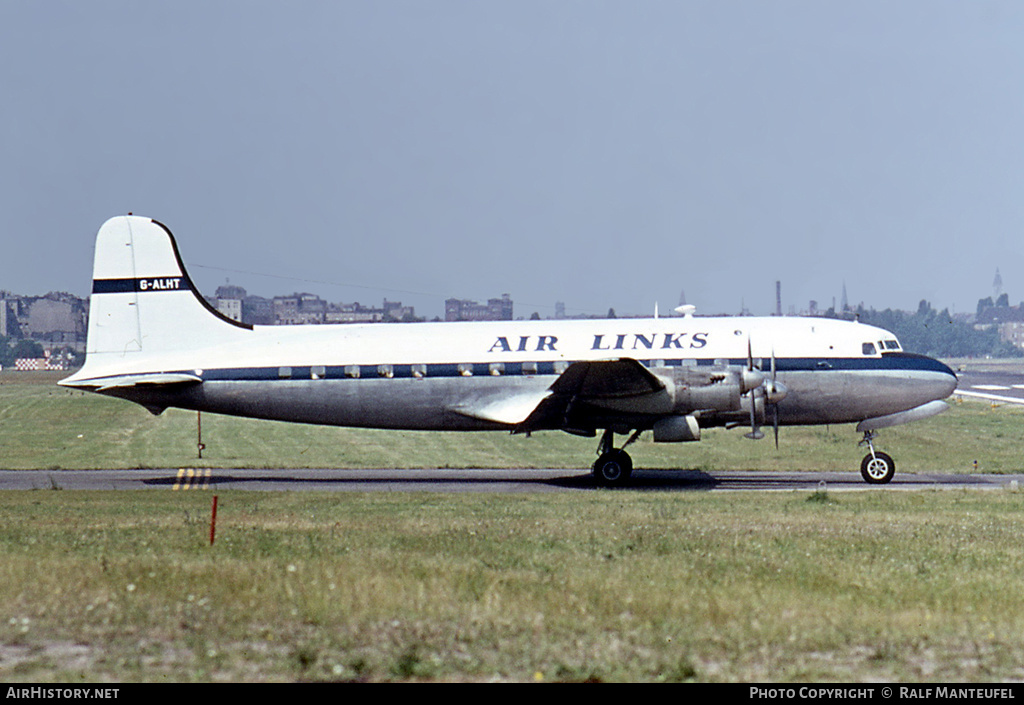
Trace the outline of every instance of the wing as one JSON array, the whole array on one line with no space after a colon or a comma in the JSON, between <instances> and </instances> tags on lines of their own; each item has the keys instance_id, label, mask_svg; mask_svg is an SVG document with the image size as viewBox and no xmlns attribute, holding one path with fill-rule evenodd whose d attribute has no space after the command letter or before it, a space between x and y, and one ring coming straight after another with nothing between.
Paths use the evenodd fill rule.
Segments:
<instances>
[{"instance_id":1,"label":"wing","mask_svg":"<svg viewBox=\"0 0 1024 705\"><path fill-rule=\"evenodd\" d=\"M484 397L462 401L452 408L458 413L471 417L512 426L518 432L546 429L580 430L588 433L594 429L598 420L641 414L664 414L671 403L665 384L635 359L623 359L572 363L546 390L494 392Z\"/></svg>"},{"instance_id":2,"label":"wing","mask_svg":"<svg viewBox=\"0 0 1024 705\"><path fill-rule=\"evenodd\" d=\"M559 377L550 388L553 393L557 395L582 397L594 402L641 398L663 391L665 387L664 383L647 370L643 365L634 359L623 358L621 359L572 363Z\"/></svg>"}]
</instances>

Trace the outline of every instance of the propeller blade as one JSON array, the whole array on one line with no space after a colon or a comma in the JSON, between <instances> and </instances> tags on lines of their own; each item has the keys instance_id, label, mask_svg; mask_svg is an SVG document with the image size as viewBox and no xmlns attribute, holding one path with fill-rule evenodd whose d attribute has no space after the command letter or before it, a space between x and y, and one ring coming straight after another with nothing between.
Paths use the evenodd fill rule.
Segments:
<instances>
[{"instance_id":1,"label":"propeller blade","mask_svg":"<svg viewBox=\"0 0 1024 705\"><path fill-rule=\"evenodd\" d=\"M764 438L764 436L757 424L756 415L756 410L757 396L760 388L749 391L751 404L750 419L751 432L745 435L746 438L754 440L759 440Z\"/></svg>"},{"instance_id":2,"label":"propeller blade","mask_svg":"<svg viewBox=\"0 0 1024 705\"><path fill-rule=\"evenodd\" d=\"M750 373L743 381L750 383L749 392L751 405L750 416L750 421L751 431L745 435L745 439L760 440L764 438L764 434L757 425L756 412L757 396L759 391L763 391L763 373L758 373L759 378L755 383L753 373L755 368L752 352L752 340L748 334L747 372Z\"/></svg>"}]
</instances>

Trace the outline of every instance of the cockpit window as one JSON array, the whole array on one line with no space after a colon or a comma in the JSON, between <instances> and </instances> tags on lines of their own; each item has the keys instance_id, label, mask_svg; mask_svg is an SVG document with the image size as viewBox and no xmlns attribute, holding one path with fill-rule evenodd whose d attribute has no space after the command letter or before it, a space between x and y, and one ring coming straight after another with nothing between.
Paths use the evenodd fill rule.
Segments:
<instances>
[{"instance_id":1,"label":"cockpit window","mask_svg":"<svg viewBox=\"0 0 1024 705\"><path fill-rule=\"evenodd\" d=\"M865 355L876 355L876 349L874 343L867 342L862 344L862 353Z\"/></svg>"},{"instance_id":2,"label":"cockpit window","mask_svg":"<svg viewBox=\"0 0 1024 705\"><path fill-rule=\"evenodd\" d=\"M897 340L885 340L885 350L900 350L900 346Z\"/></svg>"}]
</instances>

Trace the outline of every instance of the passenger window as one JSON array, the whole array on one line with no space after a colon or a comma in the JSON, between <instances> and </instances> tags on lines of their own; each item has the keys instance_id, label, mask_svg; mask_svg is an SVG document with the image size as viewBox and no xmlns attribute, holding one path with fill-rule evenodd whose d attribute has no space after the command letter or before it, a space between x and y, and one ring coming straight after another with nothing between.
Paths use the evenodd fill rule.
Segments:
<instances>
[{"instance_id":1,"label":"passenger window","mask_svg":"<svg viewBox=\"0 0 1024 705\"><path fill-rule=\"evenodd\" d=\"M411 366L411 370L413 377L419 379L423 378L426 374L427 368L425 364L415 364Z\"/></svg>"},{"instance_id":2,"label":"passenger window","mask_svg":"<svg viewBox=\"0 0 1024 705\"><path fill-rule=\"evenodd\" d=\"M489 371L490 375L495 376L499 376L504 374L505 368L503 363L491 363L489 366Z\"/></svg>"},{"instance_id":3,"label":"passenger window","mask_svg":"<svg viewBox=\"0 0 1024 705\"><path fill-rule=\"evenodd\" d=\"M536 362L524 362L522 365L522 373L525 375L536 375L538 371L538 367Z\"/></svg>"},{"instance_id":4,"label":"passenger window","mask_svg":"<svg viewBox=\"0 0 1024 705\"><path fill-rule=\"evenodd\" d=\"M355 379L360 377L360 367L357 365L349 365L345 367L345 373L346 377Z\"/></svg>"},{"instance_id":5,"label":"passenger window","mask_svg":"<svg viewBox=\"0 0 1024 705\"><path fill-rule=\"evenodd\" d=\"M315 366L311 368L311 379L316 380L325 378L326 374L326 370L324 366Z\"/></svg>"},{"instance_id":6,"label":"passenger window","mask_svg":"<svg viewBox=\"0 0 1024 705\"><path fill-rule=\"evenodd\" d=\"M378 375L379 377L388 378L392 378L394 375L393 370L393 366L389 364L382 364L377 366Z\"/></svg>"},{"instance_id":7,"label":"passenger window","mask_svg":"<svg viewBox=\"0 0 1024 705\"><path fill-rule=\"evenodd\" d=\"M868 343L863 343L862 348L862 353L865 355L876 355L876 349L874 343L866 342Z\"/></svg>"}]
</instances>

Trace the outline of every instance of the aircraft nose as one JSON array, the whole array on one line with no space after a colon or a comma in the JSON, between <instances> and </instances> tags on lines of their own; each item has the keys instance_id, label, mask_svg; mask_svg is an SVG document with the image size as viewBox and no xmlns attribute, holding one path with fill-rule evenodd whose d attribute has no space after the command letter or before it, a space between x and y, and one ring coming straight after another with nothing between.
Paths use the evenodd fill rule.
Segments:
<instances>
[{"instance_id":1,"label":"aircraft nose","mask_svg":"<svg viewBox=\"0 0 1024 705\"><path fill-rule=\"evenodd\" d=\"M958 379L954 371L948 366L937 360L931 360L934 364L932 379L932 385L934 392L934 399L939 400L944 399L950 396L956 388L958 384Z\"/></svg>"}]
</instances>

